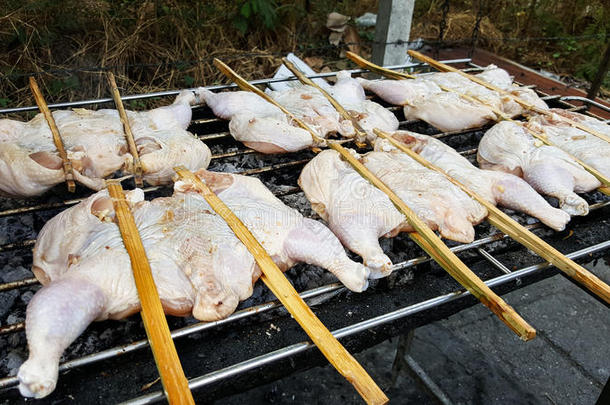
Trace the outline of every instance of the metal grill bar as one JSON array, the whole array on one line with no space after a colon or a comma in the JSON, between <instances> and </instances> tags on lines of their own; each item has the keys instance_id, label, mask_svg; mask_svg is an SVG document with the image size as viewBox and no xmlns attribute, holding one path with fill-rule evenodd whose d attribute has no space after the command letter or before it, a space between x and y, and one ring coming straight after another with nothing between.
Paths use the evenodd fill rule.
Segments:
<instances>
[{"instance_id":1,"label":"metal grill bar","mask_svg":"<svg viewBox=\"0 0 610 405\"><path fill-rule=\"evenodd\" d=\"M236 376L245 372L303 352L316 346L307 341L292 345L240 363L189 380L189 387L194 390L227 378ZM333 331L333 335L337 338L341 338L353 335L373 328L423 311L432 309L471 294L465 290L460 290L405 307L395 311ZM547 262L531 266L485 281L489 287L496 287L507 283L521 277L527 276L552 266ZM142 405L156 402L164 398L162 391L158 391L121 403L127 405ZM566 255L572 260L610 247L610 240Z\"/></svg>"}]
</instances>

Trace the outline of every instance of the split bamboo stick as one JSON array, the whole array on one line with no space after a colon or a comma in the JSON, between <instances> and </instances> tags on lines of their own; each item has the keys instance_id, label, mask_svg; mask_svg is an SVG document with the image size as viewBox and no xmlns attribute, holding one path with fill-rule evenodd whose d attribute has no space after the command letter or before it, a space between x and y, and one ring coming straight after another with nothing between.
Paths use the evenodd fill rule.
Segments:
<instances>
[{"instance_id":1,"label":"split bamboo stick","mask_svg":"<svg viewBox=\"0 0 610 405\"><path fill-rule=\"evenodd\" d=\"M456 93L461 98L484 105L489 108L497 115L500 120L507 120L521 126L528 131L531 135L547 145L557 147L548 140L545 134L542 134L529 128L519 121L514 120L496 108L487 104L479 99L467 95L441 85L440 87L443 91ZM413 79L417 76L402 74L398 77L395 72L379 66L355 54L348 51L346 54L347 57L361 67L377 72L390 78L394 78L398 80L409 79ZM594 168L565 151L576 163L577 163L594 176L604 185L597 190L607 195L610 195L610 179L606 176Z\"/></svg>"},{"instance_id":2,"label":"split bamboo stick","mask_svg":"<svg viewBox=\"0 0 610 405\"><path fill-rule=\"evenodd\" d=\"M30 88L34 96L36 102L47 122L51 131L54 143L63 162L63 169L67 186L69 192L75 192L75 187L74 176L72 164L68 157L61 137L58 128L39 87L34 77L29 77L29 82Z\"/></svg>"},{"instance_id":3,"label":"split bamboo stick","mask_svg":"<svg viewBox=\"0 0 610 405\"><path fill-rule=\"evenodd\" d=\"M366 132L360 125L353 115L343 108L343 106L339 103L325 90L313 81L306 77L294 64L284 57L282 59L282 63L304 84L315 88L324 95L338 112L346 119L350 120L352 123L356 133L356 139L360 142L366 140ZM357 146L362 147L367 146L362 143Z\"/></svg>"},{"instance_id":4,"label":"split bamboo stick","mask_svg":"<svg viewBox=\"0 0 610 405\"><path fill-rule=\"evenodd\" d=\"M520 98L505 90L493 85L488 82L477 77L464 72L451 66L444 64L419 52L409 49L408 54L432 66L441 71L446 71L455 72L482 86L507 96L522 106L527 109L543 115L551 116L554 114L547 110L538 107ZM610 137L585 125L565 117L560 117L560 119L579 129L580 129L608 142L610 142Z\"/></svg>"},{"instance_id":5,"label":"split bamboo stick","mask_svg":"<svg viewBox=\"0 0 610 405\"><path fill-rule=\"evenodd\" d=\"M384 404L389 401L385 394L351 354L340 343L321 322L303 300L255 237L241 221L219 197L198 177L183 167L174 168L181 179L186 180L193 184L216 213L221 216L254 257L263 274L261 279L286 308L337 371L349 381L368 404Z\"/></svg>"},{"instance_id":6,"label":"split bamboo stick","mask_svg":"<svg viewBox=\"0 0 610 405\"><path fill-rule=\"evenodd\" d=\"M488 201L453 178L443 170L432 164L401 142L395 139L388 133L375 129L376 135L387 140L394 146L425 167L442 174L450 181L476 200L488 210L489 214L487 219L494 226L511 237L515 241L521 244L549 262L569 276L577 281L606 302L610 304L610 287L596 276L570 259L507 215L493 204Z\"/></svg>"},{"instance_id":7,"label":"split bamboo stick","mask_svg":"<svg viewBox=\"0 0 610 405\"><path fill-rule=\"evenodd\" d=\"M135 183L137 187L143 187L143 178L142 180L143 171L136 144L122 100L115 79L113 72L107 72L107 79L111 89L113 99L118 111L121 122L123 126L128 147L133 159L134 177Z\"/></svg>"},{"instance_id":8,"label":"split bamboo stick","mask_svg":"<svg viewBox=\"0 0 610 405\"><path fill-rule=\"evenodd\" d=\"M412 239L417 243L455 279L493 312L512 330L523 340L529 340L535 337L535 330L524 320L504 301L498 296L463 263L417 215L386 185L363 165L344 148L336 142L328 142L328 146L338 152L346 161L352 165L357 172L387 195L398 210L402 212L418 234L409 233ZM233 71L231 75L224 73L232 79L237 76L240 80L235 83L242 89L253 91L253 86ZM312 136L316 135L307 125L303 124L302 128L308 130ZM297 118L284 108L283 111L293 119ZM277 102L271 98L267 101L281 108ZM299 124L299 120L294 120Z\"/></svg>"},{"instance_id":9,"label":"split bamboo stick","mask_svg":"<svg viewBox=\"0 0 610 405\"><path fill-rule=\"evenodd\" d=\"M195 404L173 342L147 257L134 219L124 195L122 187L117 180L108 180L107 184L108 190L114 206L120 232L126 249L130 258L134 279L138 292L141 304L141 314L144 325L167 399L170 404Z\"/></svg>"}]
</instances>

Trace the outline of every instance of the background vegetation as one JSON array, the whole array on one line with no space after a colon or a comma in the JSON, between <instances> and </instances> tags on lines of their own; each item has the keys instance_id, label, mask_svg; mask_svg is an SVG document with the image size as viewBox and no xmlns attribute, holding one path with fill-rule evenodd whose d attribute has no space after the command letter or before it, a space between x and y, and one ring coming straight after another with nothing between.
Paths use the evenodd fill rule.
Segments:
<instances>
[{"instance_id":1,"label":"background vegetation","mask_svg":"<svg viewBox=\"0 0 610 405\"><path fill-rule=\"evenodd\" d=\"M44 86L49 101L92 98L109 94L102 71L109 68L114 72L124 94L210 84L224 81L210 62L213 57L222 57L247 77L260 78L272 74L282 54L291 50L305 56L318 56L331 68L344 67L340 57L341 47L329 46L326 15L333 10L352 17L377 10L377 1L250 0L226 1L152 0L29 0L2 0L0 8L0 106L32 105L26 78L33 72L41 72L39 80ZM469 46L477 15L481 17L478 45L527 65L584 80L592 80L610 35L610 6L607 1L587 0L474 0L470 1L417 0L411 39L421 37L427 40ZM363 54L368 55L373 34L372 30L359 30ZM444 35L439 39L441 23L445 19ZM603 84L610 89L610 76Z\"/></svg>"}]
</instances>

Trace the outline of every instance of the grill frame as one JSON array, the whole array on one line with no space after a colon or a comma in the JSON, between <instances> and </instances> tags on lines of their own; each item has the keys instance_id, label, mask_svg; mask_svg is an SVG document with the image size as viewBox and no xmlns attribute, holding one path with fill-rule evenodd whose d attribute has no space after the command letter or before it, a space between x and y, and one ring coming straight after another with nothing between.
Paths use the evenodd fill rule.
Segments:
<instances>
[{"instance_id":1,"label":"grill frame","mask_svg":"<svg viewBox=\"0 0 610 405\"><path fill-rule=\"evenodd\" d=\"M466 291L452 289L438 295L350 325L334 329L336 337L349 339L348 348L359 348L353 341L353 335L359 336L388 325L393 325L387 334L392 335L406 328L394 325L405 317L417 318L419 314L442 308L444 317L476 303ZM504 234L499 233L479 239L470 244L455 245L451 249L457 252L475 250L493 273L502 273L498 276L487 277L486 281L490 286L513 290L542 278L550 277L557 272L545 270L549 267L543 263L529 265L512 272L502 264L502 260L485 250L481 251L482 247L507 238ZM253 370L271 366L276 362L284 362L288 359L302 359L305 352L312 352L313 344L302 340L273 351L193 378L193 389L205 386L221 386L230 378L249 376ZM274 301L243 309L224 320L210 323L199 323L173 331L172 336L176 338L214 330L226 325L268 312L283 312L278 303ZM109 359L114 359L122 355L135 353L148 346L144 339L125 346L117 347L63 363L61 371L68 371L87 364L99 365ZM69 199L63 203L37 204L0 212L0 218L51 209L64 208L77 203L80 199ZM302 296L308 299L317 298L329 294L345 296L345 289L337 282L303 292ZM297 160L246 170L246 174L262 174L302 164L307 160ZM588 255L599 254L610 246L610 239L578 250L574 257L581 258ZM427 262L431 259L421 256L395 264L395 271L401 271ZM0 246L0 253L23 249L32 246L34 240L26 240ZM112 99L98 99L79 102L53 104L49 107L69 107L93 105L112 101ZM150 403L163 399L161 390L146 395L133 398L128 403ZM216 160L255 153L248 149L239 148L239 144L233 141L238 147L237 151L218 153L212 157ZM0 378L0 388L7 389L0 393L0 400L7 393L12 397L11 392L16 383L16 377ZM121 97L126 100L175 95L179 91L169 91ZM230 141L230 135L225 131L199 136L203 140ZM7 288L7 283L0 285L0 292L31 285L33 280L20 280ZM547 100L559 103L572 110L580 110L584 107L577 107L548 94L542 94ZM194 126L219 124L222 120L204 117L193 121ZM481 69L468 58L443 62L452 64L465 63L469 66L468 71ZM440 133L436 138L445 138L478 132L474 129L455 133ZM20 107L22 108L0 110L0 114L31 111L37 107ZM595 206L597 212L609 212L610 200ZM304 361L302 365L323 364L321 356L311 355L313 361ZM9 325L9 331L6 326L0 327L0 337L14 332L17 327ZM206 87L212 90L231 88L236 85L222 85ZM144 191L148 194L159 191L164 187L147 187ZM256 84L264 84L279 80L262 79L252 82ZM426 66L420 63L392 67L397 68ZM337 72L332 72L310 77L329 77ZM424 324L434 320L435 316L426 316ZM286 196L299 191L294 189L282 194ZM401 128L414 122L401 121ZM461 303L450 310L447 304ZM476 153L476 149L468 149L465 154ZM540 224L534 224L529 228L540 229ZM358 69L351 72L360 74L365 70ZM414 326L410 323L404 322L409 328ZM356 338L364 342L371 339ZM285 313L278 318L287 318ZM60 384L65 376L60 375ZM218 393L224 392L219 388Z\"/></svg>"}]
</instances>

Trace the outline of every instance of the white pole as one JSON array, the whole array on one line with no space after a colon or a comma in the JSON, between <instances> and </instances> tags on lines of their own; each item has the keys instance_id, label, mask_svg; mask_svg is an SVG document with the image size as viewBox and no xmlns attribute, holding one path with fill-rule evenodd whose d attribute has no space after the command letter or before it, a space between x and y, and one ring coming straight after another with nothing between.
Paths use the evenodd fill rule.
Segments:
<instances>
[{"instance_id":1,"label":"white pole","mask_svg":"<svg viewBox=\"0 0 610 405\"><path fill-rule=\"evenodd\" d=\"M379 3L377 21L375 35L375 43L373 46L372 59L373 63L384 66L404 64L407 60L407 44L409 37L415 0L380 0Z\"/></svg>"}]
</instances>

